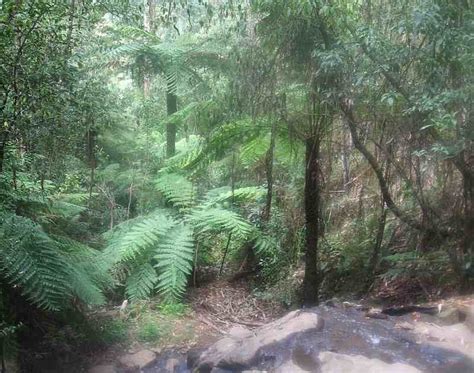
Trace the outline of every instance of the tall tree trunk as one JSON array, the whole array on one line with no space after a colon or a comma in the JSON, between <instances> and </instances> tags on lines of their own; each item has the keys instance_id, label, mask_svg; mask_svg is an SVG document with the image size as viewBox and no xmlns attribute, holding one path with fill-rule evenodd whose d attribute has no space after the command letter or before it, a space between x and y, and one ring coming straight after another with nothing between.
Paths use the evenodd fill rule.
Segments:
<instances>
[{"instance_id":1,"label":"tall tree trunk","mask_svg":"<svg viewBox=\"0 0 474 373\"><path fill-rule=\"evenodd\" d=\"M156 14L156 5L155 0L144 0L144 5L143 22L144 30L153 34L156 30L155 16ZM150 94L151 77L149 72L145 71L143 78L143 94L145 98L148 98Z\"/></svg>"},{"instance_id":2,"label":"tall tree trunk","mask_svg":"<svg viewBox=\"0 0 474 373\"><path fill-rule=\"evenodd\" d=\"M168 158L173 156L175 153L176 131L177 131L176 125L174 121L168 121L166 125L166 137L167 143L166 150L166 154ZM168 117L177 112L177 97L170 86L170 83L168 83L168 89L166 95L167 113Z\"/></svg>"},{"instance_id":3,"label":"tall tree trunk","mask_svg":"<svg viewBox=\"0 0 474 373\"><path fill-rule=\"evenodd\" d=\"M474 279L472 266L474 265L474 183L472 178L465 178L463 180L464 216L464 233L461 244L461 252L462 258L461 263L462 267L461 278L461 292L465 294L469 293L472 288ZM471 267L467 270L466 265L469 263Z\"/></svg>"},{"instance_id":4,"label":"tall tree trunk","mask_svg":"<svg viewBox=\"0 0 474 373\"><path fill-rule=\"evenodd\" d=\"M76 7L76 0L71 0L70 5L69 15L68 26L66 41L65 54L68 58L71 54L72 49L73 45L72 38L73 40L74 22Z\"/></svg>"},{"instance_id":5,"label":"tall tree trunk","mask_svg":"<svg viewBox=\"0 0 474 373\"><path fill-rule=\"evenodd\" d=\"M90 169L89 192L89 204L92 199L92 194L93 188L95 181L95 170L97 166L97 161L95 155L95 150L97 133L95 130L89 129L87 132L87 154L88 162Z\"/></svg>"},{"instance_id":6,"label":"tall tree trunk","mask_svg":"<svg viewBox=\"0 0 474 373\"><path fill-rule=\"evenodd\" d=\"M5 157L6 144L8 140L8 131L6 130L3 131L0 141L0 174L3 172Z\"/></svg>"},{"instance_id":7,"label":"tall tree trunk","mask_svg":"<svg viewBox=\"0 0 474 373\"><path fill-rule=\"evenodd\" d=\"M343 187L347 194L348 193L349 193L351 188L350 181L350 161L349 157L350 151L350 145L346 131L343 131L342 146L341 159L343 170Z\"/></svg>"},{"instance_id":8,"label":"tall tree trunk","mask_svg":"<svg viewBox=\"0 0 474 373\"><path fill-rule=\"evenodd\" d=\"M313 306L318 304L319 277L318 264L319 217L320 199L320 137L317 135L306 139L306 165L305 176L304 199L306 225L305 266L305 271L303 283L303 304L306 306Z\"/></svg>"},{"instance_id":9,"label":"tall tree trunk","mask_svg":"<svg viewBox=\"0 0 474 373\"><path fill-rule=\"evenodd\" d=\"M273 170L274 152L276 136L276 121L274 121L272 125L271 131L269 148L268 148L265 161L266 165L267 190L266 202L262 216L262 220L265 222L269 221L271 213L272 198L273 192Z\"/></svg>"}]
</instances>

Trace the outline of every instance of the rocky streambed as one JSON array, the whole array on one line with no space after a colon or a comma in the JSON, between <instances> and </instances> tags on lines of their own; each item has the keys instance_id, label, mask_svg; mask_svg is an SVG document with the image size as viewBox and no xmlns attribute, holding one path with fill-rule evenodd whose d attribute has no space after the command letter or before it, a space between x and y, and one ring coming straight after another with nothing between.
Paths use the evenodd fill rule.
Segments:
<instances>
[{"instance_id":1,"label":"rocky streambed","mask_svg":"<svg viewBox=\"0 0 474 373\"><path fill-rule=\"evenodd\" d=\"M401 317L369 312L342 305L327 305L305 310L292 311L283 317L261 327L251 330L241 326L233 327L224 337L205 349L192 350L185 354L174 351L166 351L143 363L120 365L113 372L144 372L148 373L169 372L211 372L216 373L254 371L282 373L315 372L327 373L338 372L361 372L365 373L392 372L406 372L455 373L474 372L474 357L473 310L472 305L468 306L466 313L455 311L448 320L440 319L438 315L422 317L414 312Z\"/></svg>"}]
</instances>

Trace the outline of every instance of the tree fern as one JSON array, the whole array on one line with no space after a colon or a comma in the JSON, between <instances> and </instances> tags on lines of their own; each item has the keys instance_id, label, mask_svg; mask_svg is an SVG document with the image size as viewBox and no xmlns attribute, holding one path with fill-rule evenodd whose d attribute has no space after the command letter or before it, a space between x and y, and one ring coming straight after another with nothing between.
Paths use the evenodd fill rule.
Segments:
<instances>
[{"instance_id":1,"label":"tree fern","mask_svg":"<svg viewBox=\"0 0 474 373\"><path fill-rule=\"evenodd\" d=\"M270 141L270 135L267 133L256 137L250 141L244 144L241 148L239 157L244 167L251 167L264 158L268 150Z\"/></svg>"},{"instance_id":2,"label":"tree fern","mask_svg":"<svg viewBox=\"0 0 474 373\"><path fill-rule=\"evenodd\" d=\"M136 219L132 223L128 222L123 223L123 226L120 225L115 228L114 232L108 234L109 238L109 242L104 252L104 256L106 260L113 264L133 259L156 246L160 238L164 236L170 227L176 223L162 210L158 210L152 214L143 218Z\"/></svg>"},{"instance_id":3,"label":"tree fern","mask_svg":"<svg viewBox=\"0 0 474 373\"><path fill-rule=\"evenodd\" d=\"M126 282L126 294L128 299L133 302L134 301L148 298L152 293L156 286L158 281L158 277L156 271L150 263L143 263L136 266L128 278Z\"/></svg>"},{"instance_id":4,"label":"tree fern","mask_svg":"<svg viewBox=\"0 0 474 373\"><path fill-rule=\"evenodd\" d=\"M108 266L98 251L69 238L64 237L52 236L58 244L62 254L65 258L67 263L67 270L70 276L72 292L76 296L82 301L87 304L96 305L101 305L106 301L103 292L104 289L111 288L113 280L108 271Z\"/></svg>"},{"instance_id":5,"label":"tree fern","mask_svg":"<svg viewBox=\"0 0 474 373\"><path fill-rule=\"evenodd\" d=\"M159 271L159 275L158 290L166 297L172 300L179 299L185 291L187 282L187 278L192 271L192 264L194 251L193 232L186 225L180 224L173 228L157 248L155 257L156 263L156 267Z\"/></svg>"},{"instance_id":6,"label":"tree fern","mask_svg":"<svg viewBox=\"0 0 474 373\"><path fill-rule=\"evenodd\" d=\"M130 269L130 273L127 277L126 284L126 295L131 301L148 297L156 287L166 298L177 299L185 289L188 276L192 270L192 264L194 249L192 233L191 229L169 217L165 210L158 210L152 214L142 219L135 219L131 222L125 222L123 227L119 226L113 232L108 234L109 244L104 251L104 257L115 268L125 267ZM151 267L152 262L156 268Z\"/></svg>"},{"instance_id":7,"label":"tree fern","mask_svg":"<svg viewBox=\"0 0 474 373\"><path fill-rule=\"evenodd\" d=\"M162 174L157 178L156 183L157 189L164 195L167 200L175 206L181 209L184 208L188 208L192 206L194 199L193 187L191 182L185 177L178 174Z\"/></svg>"},{"instance_id":8,"label":"tree fern","mask_svg":"<svg viewBox=\"0 0 474 373\"><path fill-rule=\"evenodd\" d=\"M0 243L1 247L0 266L0 272L13 286L18 286L25 297L40 307L51 310L57 310L63 307L65 299L71 296L70 275L65 271L68 266L63 257L58 253L58 244L44 233L41 228L28 219L14 215L2 218L2 224L0 230Z\"/></svg>"},{"instance_id":9,"label":"tree fern","mask_svg":"<svg viewBox=\"0 0 474 373\"><path fill-rule=\"evenodd\" d=\"M191 169L207 164L228 154L228 150L239 144L254 140L263 131L268 130L268 125L266 121L254 121L248 117L240 120L225 124L219 127L210 134L210 139L205 145L197 157L189 164L188 168Z\"/></svg>"},{"instance_id":10,"label":"tree fern","mask_svg":"<svg viewBox=\"0 0 474 373\"><path fill-rule=\"evenodd\" d=\"M235 212L221 208L214 207L216 208L194 209L189 217L190 222L195 229L197 233L216 232L225 232L232 233L234 238L244 238L248 237L252 230L252 226L238 214Z\"/></svg>"},{"instance_id":11,"label":"tree fern","mask_svg":"<svg viewBox=\"0 0 474 373\"><path fill-rule=\"evenodd\" d=\"M235 189L232 194L231 187L223 187L208 191L202 204L206 206L211 206L231 200L233 197L234 203L238 202L242 203L249 202L257 202L261 198L267 194L265 188L258 186L252 186L250 187L244 187Z\"/></svg>"}]
</instances>

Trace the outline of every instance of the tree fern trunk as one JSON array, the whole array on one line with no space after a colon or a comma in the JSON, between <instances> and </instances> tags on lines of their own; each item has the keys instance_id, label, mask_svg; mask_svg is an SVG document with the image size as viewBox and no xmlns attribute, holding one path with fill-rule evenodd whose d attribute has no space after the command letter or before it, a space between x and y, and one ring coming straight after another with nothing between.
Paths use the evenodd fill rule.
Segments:
<instances>
[{"instance_id":1,"label":"tree fern trunk","mask_svg":"<svg viewBox=\"0 0 474 373\"><path fill-rule=\"evenodd\" d=\"M173 156L175 153L176 131L176 124L169 121L166 126L166 135L167 143L166 154L168 158ZM175 93L173 93L169 88L166 94L167 112L168 116L169 116L177 112L177 97Z\"/></svg>"},{"instance_id":2,"label":"tree fern trunk","mask_svg":"<svg viewBox=\"0 0 474 373\"><path fill-rule=\"evenodd\" d=\"M319 228L320 189L319 175L320 171L320 140L319 135L314 135L306 140L306 165L305 178L304 201L306 220L305 268L305 272L303 284L303 302L305 306L313 306L318 304L319 277L318 266L318 250Z\"/></svg>"},{"instance_id":3,"label":"tree fern trunk","mask_svg":"<svg viewBox=\"0 0 474 373\"><path fill-rule=\"evenodd\" d=\"M262 218L263 222L268 222L270 218L272 201L273 187L273 169L274 153L276 133L276 121L274 121L272 125L270 142L265 161L266 161L266 167L267 189L266 202Z\"/></svg>"}]
</instances>

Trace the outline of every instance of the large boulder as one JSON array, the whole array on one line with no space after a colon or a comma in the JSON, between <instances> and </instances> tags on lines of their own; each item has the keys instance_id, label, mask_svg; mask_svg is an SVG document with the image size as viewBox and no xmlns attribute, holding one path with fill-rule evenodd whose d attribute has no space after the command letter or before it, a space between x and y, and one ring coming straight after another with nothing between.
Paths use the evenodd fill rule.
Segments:
<instances>
[{"instance_id":1,"label":"large boulder","mask_svg":"<svg viewBox=\"0 0 474 373\"><path fill-rule=\"evenodd\" d=\"M323 320L314 313L299 310L291 312L285 316L277 320L252 331L242 327L233 328L227 336L217 342L205 351L196 361L193 368L200 372L209 372L215 367L232 370L243 370L252 368L259 358L259 353L269 346L280 344L293 336L308 332L318 331L322 329L324 325Z\"/></svg>"}]
</instances>

